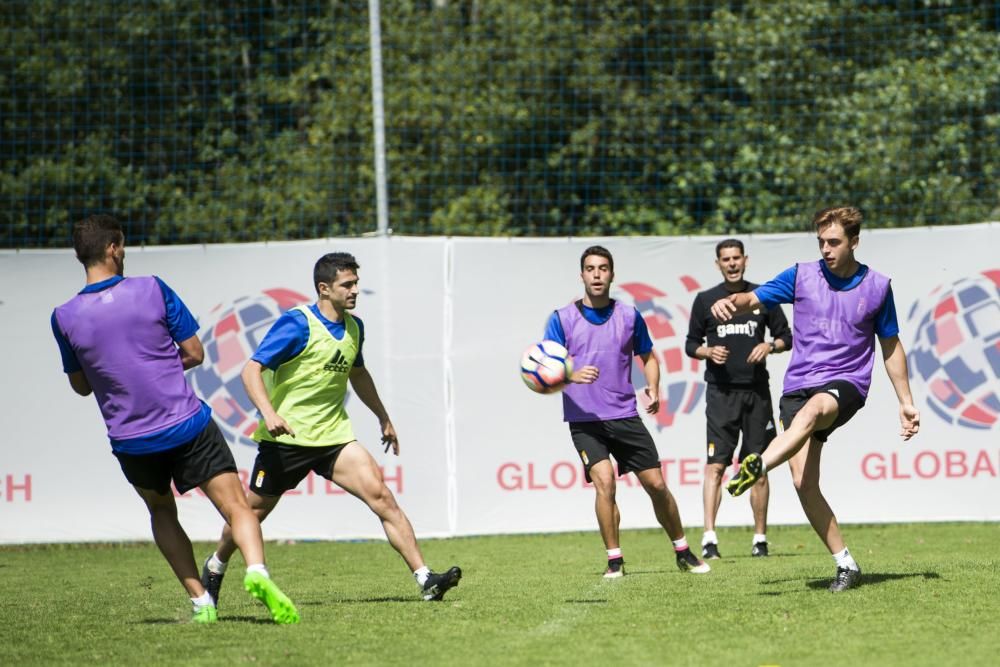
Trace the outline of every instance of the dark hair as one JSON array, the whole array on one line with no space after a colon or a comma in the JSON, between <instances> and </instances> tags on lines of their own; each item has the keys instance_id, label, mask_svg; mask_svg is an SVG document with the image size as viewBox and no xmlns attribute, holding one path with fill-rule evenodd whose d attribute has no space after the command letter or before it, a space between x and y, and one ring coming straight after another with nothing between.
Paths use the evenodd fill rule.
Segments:
<instances>
[{"instance_id":1,"label":"dark hair","mask_svg":"<svg viewBox=\"0 0 1000 667\"><path fill-rule=\"evenodd\" d=\"M349 253L343 252L336 252L323 255L315 264L313 273L314 283L314 287L321 283L331 283L336 280L337 274L341 271L352 271L356 273L360 267L354 256Z\"/></svg>"},{"instance_id":2,"label":"dark hair","mask_svg":"<svg viewBox=\"0 0 1000 667\"><path fill-rule=\"evenodd\" d=\"M99 263L104 260L107 248L111 243L124 243L124 236L121 225L113 216L105 214L94 214L74 224L73 233L73 242L77 259L87 268Z\"/></svg>"},{"instance_id":3,"label":"dark hair","mask_svg":"<svg viewBox=\"0 0 1000 667\"><path fill-rule=\"evenodd\" d=\"M726 248L738 248L741 255L745 255L745 251L743 242L735 238L728 238L718 243L715 248L717 260L721 255L721 251Z\"/></svg>"},{"instance_id":4,"label":"dark hair","mask_svg":"<svg viewBox=\"0 0 1000 667\"><path fill-rule=\"evenodd\" d=\"M614 261L610 252L605 247L596 245L595 246L591 246L584 250L580 260L581 273L584 268L584 264L587 257L594 255L602 257L608 260L610 270L613 274L614 268Z\"/></svg>"},{"instance_id":5,"label":"dark hair","mask_svg":"<svg viewBox=\"0 0 1000 667\"><path fill-rule=\"evenodd\" d=\"M831 207L820 211L815 214L813 220L813 225L818 233L832 224L839 224L843 227L845 234L849 239L857 237L859 235L863 220L862 214L860 210L854 207Z\"/></svg>"}]
</instances>

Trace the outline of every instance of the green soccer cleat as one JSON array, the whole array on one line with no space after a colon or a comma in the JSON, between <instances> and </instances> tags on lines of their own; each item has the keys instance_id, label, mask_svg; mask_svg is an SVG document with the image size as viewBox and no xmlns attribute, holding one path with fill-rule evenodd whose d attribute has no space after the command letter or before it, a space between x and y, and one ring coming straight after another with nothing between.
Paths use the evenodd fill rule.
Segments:
<instances>
[{"instance_id":1,"label":"green soccer cleat","mask_svg":"<svg viewBox=\"0 0 1000 667\"><path fill-rule=\"evenodd\" d=\"M206 605L198 608L194 611L191 621L193 623L208 624L217 622L217 611L215 607Z\"/></svg>"},{"instance_id":2,"label":"green soccer cleat","mask_svg":"<svg viewBox=\"0 0 1000 667\"><path fill-rule=\"evenodd\" d=\"M300 617L292 601L278 587L271 579L258 572L248 572L244 579L244 587L253 597L262 602L269 610L275 623L282 624L294 624L300 622Z\"/></svg>"},{"instance_id":3,"label":"green soccer cleat","mask_svg":"<svg viewBox=\"0 0 1000 667\"><path fill-rule=\"evenodd\" d=\"M730 480L726 487L728 492L734 497L741 495L753 486L762 477L762 462L760 456L756 454L749 454L743 461L740 467L738 475Z\"/></svg>"}]
</instances>

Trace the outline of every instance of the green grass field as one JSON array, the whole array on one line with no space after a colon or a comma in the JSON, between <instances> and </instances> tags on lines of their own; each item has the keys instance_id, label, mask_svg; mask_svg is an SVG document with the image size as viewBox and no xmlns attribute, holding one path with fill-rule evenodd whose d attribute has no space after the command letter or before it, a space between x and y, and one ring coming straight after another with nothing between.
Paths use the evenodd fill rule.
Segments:
<instances>
[{"instance_id":1,"label":"green grass field","mask_svg":"<svg viewBox=\"0 0 1000 667\"><path fill-rule=\"evenodd\" d=\"M723 561L712 561L713 572L702 577L678 572L667 539L658 531L625 531L622 541L629 575L619 580L603 581L603 550L597 533L466 538L424 541L424 553L433 569L460 563L466 573L460 586L439 603L420 602L413 579L391 547L383 542L268 544L268 559L273 576L297 603L304 621L296 626L271 625L266 610L241 590L242 563L237 556L221 594L219 624L192 626L187 598L152 544L82 546L60 545L0 548L3 603L0 607L1 665L95 664L187 665L472 664L912 665L993 664L1000 662L1000 524L914 524L845 527L845 537L867 576L862 588L835 595L825 589L835 570L832 560L808 527L777 527L770 530L772 558L749 558L750 530L719 530ZM696 543L701 531L690 530L689 539ZM196 545L199 560L209 546Z\"/></svg>"}]
</instances>

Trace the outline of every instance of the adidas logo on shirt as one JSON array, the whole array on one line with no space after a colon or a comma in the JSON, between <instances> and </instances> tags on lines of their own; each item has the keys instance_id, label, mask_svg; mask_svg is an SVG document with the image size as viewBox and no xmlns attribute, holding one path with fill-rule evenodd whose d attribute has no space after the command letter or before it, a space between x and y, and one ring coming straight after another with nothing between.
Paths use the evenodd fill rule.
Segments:
<instances>
[{"instance_id":1,"label":"adidas logo on shirt","mask_svg":"<svg viewBox=\"0 0 1000 667\"><path fill-rule=\"evenodd\" d=\"M349 369L349 364L347 358L342 354L341 350L337 349L332 357L323 367L325 371L331 371L337 373L346 373Z\"/></svg>"}]
</instances>

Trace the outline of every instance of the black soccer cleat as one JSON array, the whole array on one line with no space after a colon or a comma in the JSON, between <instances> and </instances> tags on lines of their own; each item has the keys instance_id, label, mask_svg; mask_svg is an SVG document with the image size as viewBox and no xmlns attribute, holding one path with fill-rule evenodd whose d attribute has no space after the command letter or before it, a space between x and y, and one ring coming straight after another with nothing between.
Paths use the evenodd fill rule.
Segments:
<instances>
[{"instance_id":1,"label":"black soccer cleat","mask_svg":"<svg viewBox=\"0 0 1000 667\"><path fill-rule=\"evenodd\" d=\"M676 562L679 569L683 572L690 572L696 574L702 574L710 572L711 568L705 563L699 559L691 552L690 548L687 548L682 551L676 551Z\"/></svg>"},{"instance_id":2,"label":"black soccer cleat","mask_svg":"<svg viewBox=\"0 0 1000 667\"><path fill-rule=\"evenodd\" d=\"M445 593L452 588L458 585L463 573L459 567L455 566L443 573L430 573L422 588L422 596L425 601L437 601L442 600Z\"/></svg>"},{"instance_id":3,"label":"black soccer cleat","mask_svg":"<svg viewBox=\"0 0 1000 667\"><path fill-rule=\"evenodd\" d=\"M714 543L708 543L702 546L702 558L706 560L721 559L721 555L718 548L718 545Z\"/></svg>"},{"instance_id":4,"label":"black soccer cleat","mask_svg":"<svg viewBox=\"0 0 1000 667\"><path fill-rule=\"evenodd\" d=\"M210 571L208 567L208 563L211 558L211 554L204 562L201 574L201 582L203 586L212 598L214 604L218 607L218 601L224 574L218 574Z\"/></svg>"},{"instance_id":5,"label":"black soccer cleat","mask_svg":"<svg viewBox=\"0 0 1000 667\"><path fill-rule=\"evenodd\" d=\"M768 546L767 542L758 542L753 545L751 553L751 557L768 557L769 555Z\"/></svg>"},{"instance_id":6,"label":"black soccer cleat","mask_svg":"<svg viewBox=\"0 0 1000 667\"><path fill-rule=\"evenodd\" d=\"M607 569L603 576L606 579L613 579L620 578L625 575L624 562L622 557L608 560Z\"/></svg>"},{"instance_id":7,"label":"black soccer cleat","mask_svg":"<svg viewBox=\"0 0 1000 667\"><path fill-rule=\"evenodd\" d=\"M859 586L861 581L861 573L860 569L854 570L848 568L838 567L835 579L829 587L829 592L841 592Z\"/></svg>"}]
</instances>

